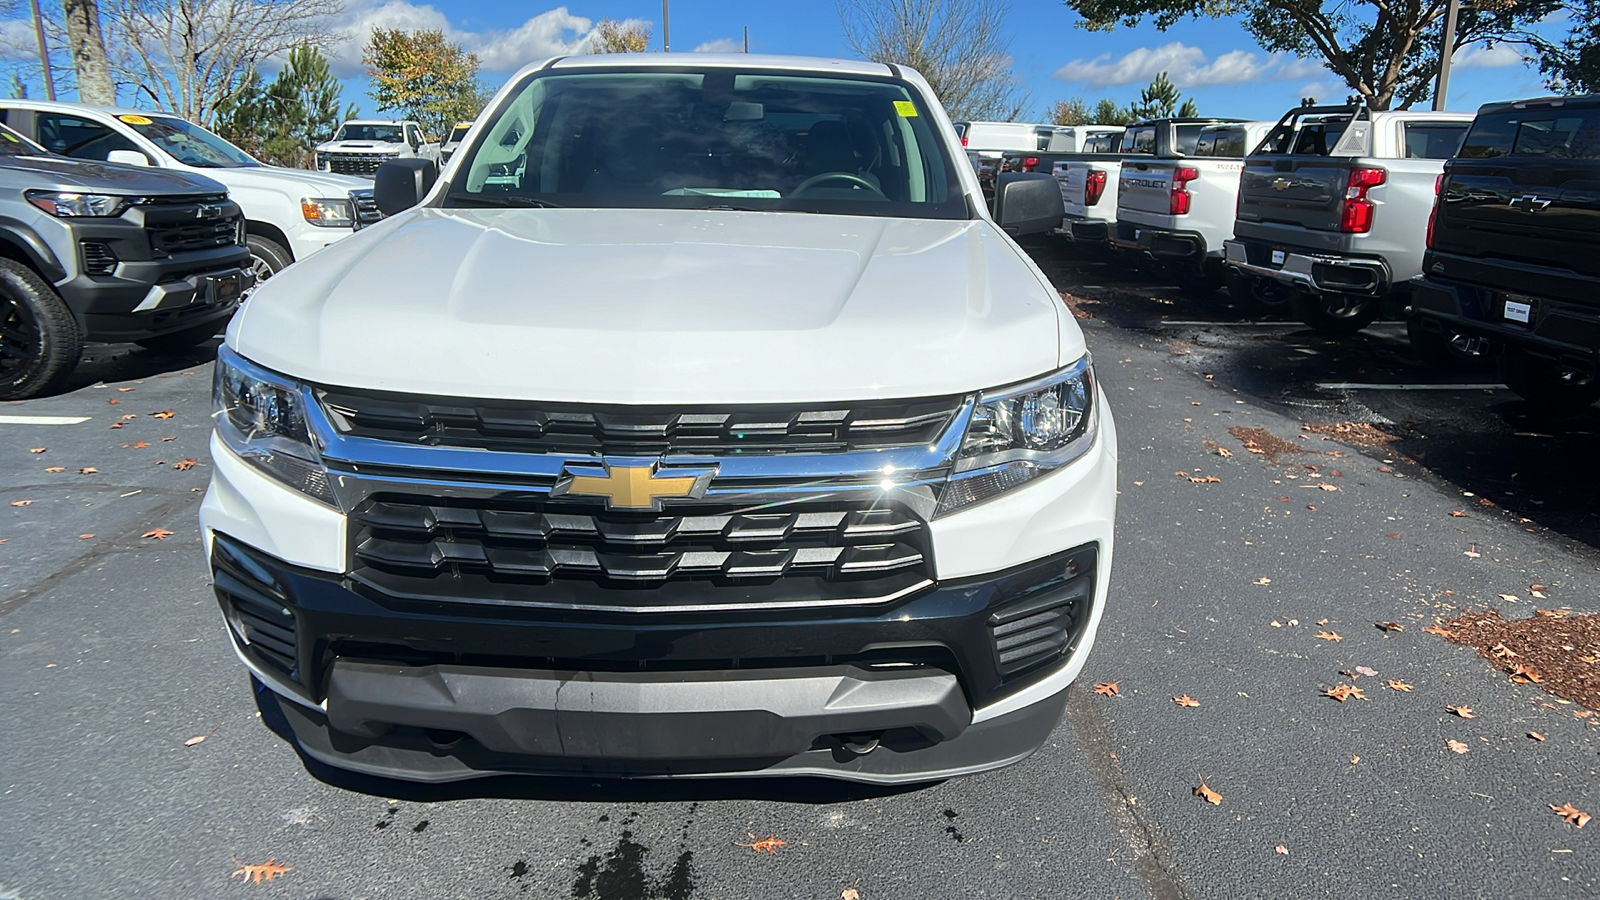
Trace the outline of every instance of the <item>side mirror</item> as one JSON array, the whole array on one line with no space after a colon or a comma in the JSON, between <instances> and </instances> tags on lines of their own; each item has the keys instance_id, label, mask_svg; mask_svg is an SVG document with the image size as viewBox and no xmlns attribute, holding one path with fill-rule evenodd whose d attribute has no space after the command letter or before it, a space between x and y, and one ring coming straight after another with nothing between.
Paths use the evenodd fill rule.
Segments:
<instances>
[{"instance_id":1,"label":"side mirror","mask_svg":"<svg viewBox=\"0 0 1600 900\"><path fill-rule=\"evenodd\" d=\"M110 151L107 155L106 161L110 163L147 167L151 166L151 161L142 151L119 149Z\"/></svg>"},{"instance_id":2,"label":"side mirror","mask_svg":"<svg viewBox=\"0 0 1600 900\"><path fill-rule=\"evenodd\" d=\"M374 177L374 194L376 205L385 216L393 215L417 205L438 180L438 166L430 159L400 159L384 162L378 168Z\"/></svg>"},{"instance_id":3,"label":"side mirror","mask_svg":"<svg viewBox=\"0 0 1600 900\"><path fill-rule=\"evenodd\" d=\"M1053 175L1041 173L1004 173L997 177L992 209L994 221L1008 234L1015 237L1046 232L1061 225L1064 215L1064 203L1058 183Z\"/></svg>"}]
</instances>

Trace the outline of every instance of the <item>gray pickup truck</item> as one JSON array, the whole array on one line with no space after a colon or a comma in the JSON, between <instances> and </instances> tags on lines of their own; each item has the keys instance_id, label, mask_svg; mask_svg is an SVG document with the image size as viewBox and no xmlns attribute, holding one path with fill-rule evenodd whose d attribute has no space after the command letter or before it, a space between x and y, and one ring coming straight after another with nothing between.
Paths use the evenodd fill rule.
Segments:
<instances>
[{"instance_id":1,"label":"gray pickup truck","mask_svg":"<svg viewBox=\"0 0 1600 900\"><path fill-rule=\"evenodd\" d=\"M20 399L46 392L59 385L78 363L84 341L133 342L161 352L185 349L215 336L252 282L241 211L219 183L197 175L169 170L76 160L54 154L0 125L0 400Z\"/></svg>"},{"instance_id":2,"label":"gray pickup truck","mask_svg":"<svg viewBox=\"0 0 1600 900\"><path fill-rule=\"evenodd\" d=\"M1372 322L1381 312L1400 313L1412 278L1421 274L1427 223L1444 162L1455 153L1473 118L1471 113L1425 112L1376 112L1358 106L1300 107L1284 115L1262 143L1244 162L1233 240L1226 243L1226 264L1236 271L1229 281L1233 291L1249 291L1257 306L1283 306L1316 331L1333 335L1353 334Z\"/></svg>"}]
</instances>

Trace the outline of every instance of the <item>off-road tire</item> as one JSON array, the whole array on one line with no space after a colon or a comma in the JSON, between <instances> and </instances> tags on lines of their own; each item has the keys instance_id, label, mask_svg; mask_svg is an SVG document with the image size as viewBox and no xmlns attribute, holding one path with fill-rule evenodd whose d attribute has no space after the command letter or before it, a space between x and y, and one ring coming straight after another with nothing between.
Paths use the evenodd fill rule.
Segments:
<instances>
[{"instance_id":1,"label":"off-road tire","mask_svg":"<svg viewBox=\"0 0 1600 900\"><path fill-rule=\"evenodd\" d=\"M258 284L277 274L293 262L292 257L288 250L278 243L266 237L252 233L247 235L246 243L252 258L251 269Z\"/></svg>"},{"instance_id":2,"label":"off-road tire","mask_svg":"<svg viewBox=\"0 0 1600 900\"><path fill-rule=\"evenodd\" d=\"M1407 337L1414 352L1425 365L1441 371L1470 371L1491 369L1495 364L1492 342L1488 338L1466 336L1448 330L1448 326L1434 327L1415 318L1407 319Z\"/></svg>"},{"instance_id":3,"label":"off-road tire","mask_svg":"<svg viewBox=\"0 0 1600 900\"><path fill-rule=\"evenodd\" d=\"M1296 290L1291 297L1290 306L1296 318L1318 333L1330 337L1344 337L1354 335L1372 323L1380 313L1379 297L1334 293L1315 294Z\"/></svg>"},{"instance_id":4,"label":"off-road tire","mask_svg":"<svg viewBox=\"0 0 1600 900\"><path fill-rule=\"evenodd\" d=\"M1291 289L1284 285L1251 275L1233 267L1229 267L1226 276L1229 295L1234 305L1248 318L1257 318L1270 315L1283 315L1288 313Z\"/></svg>"},{"instance_id":5,"label":"off-road tire","mask_svg":"<svg viewBox=\"0 0 1600 900\"><path fill-rule=\"evenodd\" d=\"M153 337L135 341L140 346L157 353L183 353L213 338L227 324L225 319Z\"/></svg>"},{"instance_id":6,"label":"off-road tire","mask_svg":"<svg viewBox=\"0 0 1600 900\"><path fill-rule=\"evenodd\" d=\"M81 356L83 340L80 329L71 311L52 287L25 265L9 259L0 259L0 400L26 399L54 389L74 370Z\"/></svg>"},{"instance_id":7,"label":"off-road tire","mask_svg":"<svg viewBox=\"0 0 1600 900\"><path fill-rule=\"evenodd\" d=\"M1600 400L1600 380L1579 384L1563 378L1561 369L1555 361L1534 355L1516 347L1505 347L1498 358L1498 373L1500 378L1510 389L1532 405L1547 413L1568 414L1582 411Z\"/></svg>"}]
</instances>

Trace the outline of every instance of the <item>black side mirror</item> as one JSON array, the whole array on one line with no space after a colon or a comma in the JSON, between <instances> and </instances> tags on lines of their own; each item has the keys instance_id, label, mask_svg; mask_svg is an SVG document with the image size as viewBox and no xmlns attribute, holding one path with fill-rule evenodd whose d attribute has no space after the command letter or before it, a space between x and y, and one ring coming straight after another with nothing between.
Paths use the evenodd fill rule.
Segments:
<instances>
[{"instance_id":1,"label":"black side mirror","mask_svg":"<svg viewBox=\"0 0 1600 900\"><path fill-rule=\"evenodd\" d=\"M1004 173L997 176L992 208L993 218L1004 231L1014 237L1045 232L1060 226L1064 217L1064 203L1058 183L1053 175L1041 173Z\"/></svg>"},{"instance_id":2,"label":"black side mirror","mask_svg":"<svg viewBox=\"0 0 1600 900\"><path fill-rule=\"evenodd\" d=\"M427 159L401 159L384 162L378 168L374 177L374 198L379 210L386 216L393 215L417 205L438 180L438 168L434 161Z\"/></svg>"}]
</instances>

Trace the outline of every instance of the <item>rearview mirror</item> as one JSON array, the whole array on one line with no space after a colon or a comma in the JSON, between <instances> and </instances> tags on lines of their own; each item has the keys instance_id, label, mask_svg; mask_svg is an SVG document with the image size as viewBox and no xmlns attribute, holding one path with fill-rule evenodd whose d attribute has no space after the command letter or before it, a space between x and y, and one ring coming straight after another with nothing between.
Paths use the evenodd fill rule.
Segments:
<instances>
[{"instance_id":1,"label":"rearview mirror","mask_svg":"<svg viewBox=\"0 0 1600 900\"><path fill-rule=\"evenodd\" d=\"M374 177L374 199L380 211L386 216L398 213L417 205L438 180L438 166L431 159L400 159L384 162L378 168Z\"/></svg>"},{"instance_id":2,"label":"rearview mirror","mask_svg":"<svg viewBox=\"0 0 1600 900\"><path fill-rule=\"evenodd\" d=\"M1015 237L1046 232L1060 226L1064 217L1064 204L1058 183L1052 175L1041 173L1004 173L997 176L992 211L995 222L1008 234Z\"/></svg>"},{"instance_id":3,"label":"rearview mirror","mask_svg":"<svg viewBox=\"0 0 1600 900\"><path fill-rule=\"evenodd\" d=\"M118 149L110 151L107 155L106 161L110 163L147 167L151 165L150 159L142 152L135 150Z\"/></svg>"}]
</instances>

